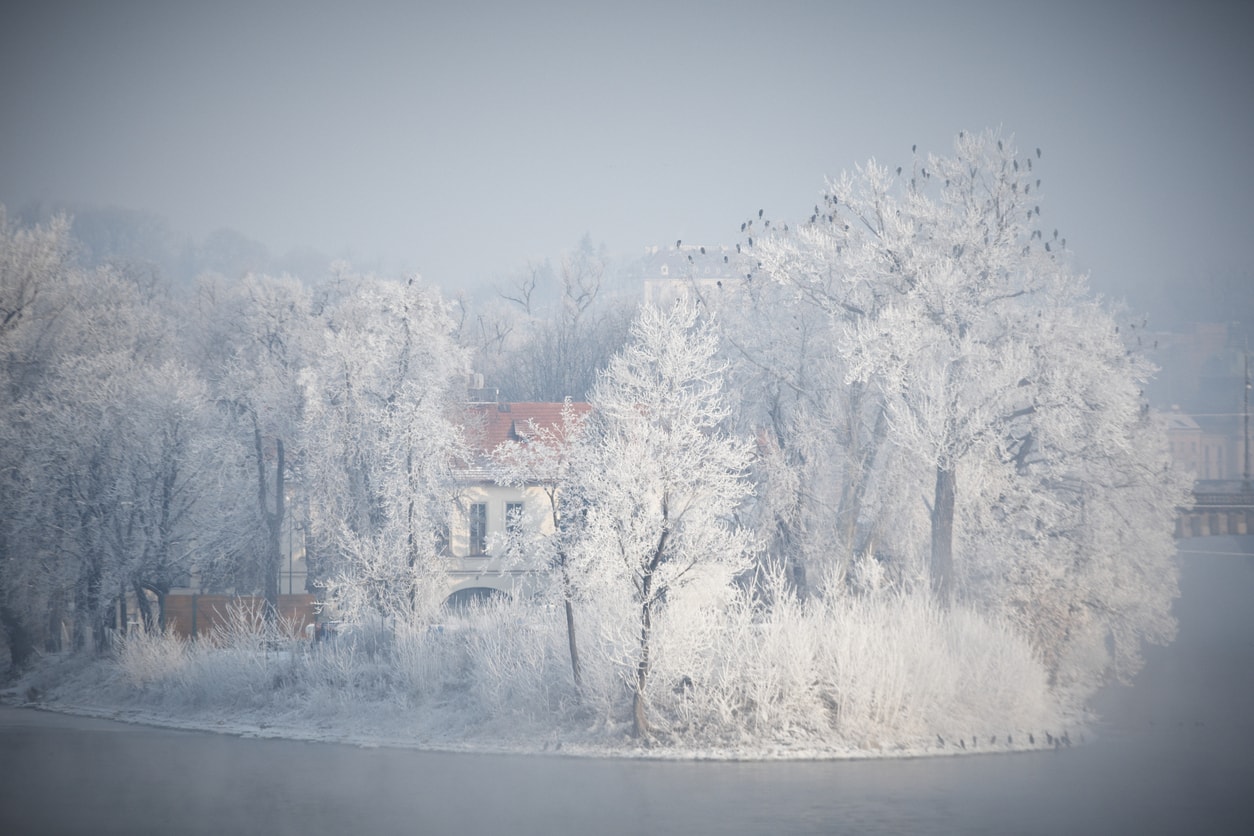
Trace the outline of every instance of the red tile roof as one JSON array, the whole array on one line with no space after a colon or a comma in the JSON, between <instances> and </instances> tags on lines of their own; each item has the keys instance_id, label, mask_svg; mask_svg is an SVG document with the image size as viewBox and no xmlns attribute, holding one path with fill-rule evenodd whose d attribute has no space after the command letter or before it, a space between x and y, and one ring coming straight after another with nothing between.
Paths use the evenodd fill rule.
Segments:
<instances>
[{"instance_id":1,"label":"red tile roof","mask_svg":"<svg viewBox=\"0 0 1254 836\"><path fill-rule=\"evenodd\" d=\"M466 423L467 439L472 449L481 454L488 454L503 442L513 440L523 440L529 432L532 422L538 427L550 429L560 434L562 423L562 414L565 404L560 402L502 402L469 405L470 420ZM571 406L576 416L582 416L590 410L590 404L574 401Z\"/></svg>"}]
</instances>

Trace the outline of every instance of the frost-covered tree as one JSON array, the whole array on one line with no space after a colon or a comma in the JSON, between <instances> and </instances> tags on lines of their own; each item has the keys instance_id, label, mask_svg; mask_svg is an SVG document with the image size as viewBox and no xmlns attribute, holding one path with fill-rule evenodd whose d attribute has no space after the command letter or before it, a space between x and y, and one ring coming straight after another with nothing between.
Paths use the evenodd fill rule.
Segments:
<instances>
[{"instance_id":1,"label":"frost-covered tree","mask_svg":"<svg viewBox=\"0 0 1254 836\"><path fill-rule=\"evenodd\" d=\"M218 481L207 476L208 452L216 447L200 419L208 405L201 385L185 367L171 359L176 352L175 331L161 295L105 268L86 272L65 262L35 257L59 250L59 229L55 226L6 235L6 253L16 259L10 276L44 275L26 310L5 335L4 374L8 397L4 425L13 461L6 471L10 557L3 572L21 592L25 605L43 608L47 634L54 642L63 620L72 623L75 644L102 647L115 612L133 593L147 622L158 617L147 608L149 591L161 598L176 578L190 571L190 543L198 537L211 540L196 510L212 508ZM50 248L24 247L41 238Z\"/></svg>"},{"instance_id":2,"label":"frost-covered tree","mask_svg":"<svg viewBox=\"0 0 1254 836\"><path fill-rule=\"evenodd\" d=\"M554 427L538 425L533 421L522 431L522 440L505 442L491 453L496 480L499 484L540 490L546 499L550 530L548 535L522 526L516 536L523 540L509 545L528 556L534 563L551 569L562 601L565 618L568 652L576 692L582 688L575 615L575 591L571 573L571 552L579 530L576 521L580 513L577 496L570 492L574 449L581 433L586 410L578 408L568 398L563 405L561 425Z\"/></svg>"},{"instance_id":3,"label":"frost-covered tree","mask_svg":"<svg viewBox=\"0 0 1254 836\"><path fill-rule=\"evenodd\" d=\"M562 254L555 267L548 262L529 266L514 283L498 292L498 299L473 313L468 310L458 332L462 342L473 349L476 370L484 373L487 384L500 389L503 399L519 401L559 402L568 397L582 400L595 382L597 373L625 341L635 302L614 297L607 292L608 258L585 237L577 249Z\"/></svg>"},{"instance_id":4,"label":"frost-covered tree","mask_svg":"<svg viewBox=\"0 0 1254 836\"><path fill-rule=\"evenodd\" d=\"M232 552L256 554L256 565L239 567L232 573L237 586L261 586L267 605L267 618L277 614L280 572L283 558L281 538L291 510L287 507L292 472L303 451L304 374L316 352L324 325L314 312L310 291L295 278L249 274L234 283L223 283L208 275L200 280L199 299L203 307L200 360L207 376L214 381L214 394L235 427L236 437L250 452L255 513L245 537L248 547Z\"/></svg>"},{"instance_id":5,"label":"frost-covered tree","mask_svg":"<svg viewBox=\"0 0 1254 836\"><path fill-rule=\"evenodd\" d=\"M841 325L814 298L826 289L809 287L807 296L785 282L768 281L748 270L736 280L723 280L715 288L693 285L703 304L718 314L716 320L730 364L729 373L732 387L755 396L744 398L738 418L746 431L758 433L762 450L754 468L760 495L754 509L755 527L769 533L768 556L772 562L790 565L792 581L800 593L844 572L852 559L872 548L880 534L862 511L886 428L880 401L864 386L845 383L846 365L838 353ZM814 273L814 282L833 282L830 271ZM745 268L754 262L740 259Z\"/></svg>"},{"instance_id":6,"label":"frost-covered tree","mask_svg":"<svg viewBox=\"0 0 1254 836\"><path fill-rule=\"evenodd\" d=\"M49 348L57 314L64 308L61 290L69 272L72 247L68 218L55 218L48 225L24 228L11 222L4 208L0 205L0 626L7 640L11 662L16 669L25 666L47 633L49 620L38 615L56 609L53 599L63 577L64 563L50 546L49 532L56 530L52 506L45 492L48 484L31 449L47 443L31 405L53 362Z\"/></svg>"},{"instance_id":7,"label":"frost-covered tree","mask_svg":"<svg viewBox=\"0 0 1254 836\"><path fill-rule=\"evenodd\" d=\"M632 328L632 343L611 361L589 398L592 408L573 461L568 497L581 517L572 557L574 585L592 606L635 614L624 626L623 658L632 695L633 732L639 736L650 736L649 691L656 616L666 607L694 611L721 608L729 598L735 577L751 564L754 541L736 522L735 513L752 491L746 474L752 458L752 443L730 433L731 400L724 387L724 366L717 358L717 334L710 325L699 322L695 306L676 306L670 311L644 308Z\"/></svg>"},{"instance_id":8,"label":"frost-covered tree","mask_svg":"<svg viewBox=\"0 0 1254 836\"><path fill-rule=\"evenodd\" d=\"M1112 315L1090 299L1085 280L1070 269L1063 240L1040 225L1039 181L1033 171L1040 152L1021 156L1010 139L987 132L958 135L953 155L918 157L909 173L872 163L833 182L808 223L760 237L751 250L757 279L781 282L800 301L823 310L832 322L836 366L874 414L869 473L858 524L880 529L879 552L903 565L906 576L927 576L942 602L957 596L1019 599L1018 619L1061 678L1089 680L1112 667L1124 672L1136 665L1131 649L1143 639L1161 641L1170 636L1168 606L1176 584L1167 526L1179 485L1162 465L1161 448L1136 393L1151 369L1119 343ZM1119 648L1112 663L1094 662L1082 675L1064 676L1059 665L1081 631ZM1086 573L1095 560L1118 574L1135 565L1135 591L1106 584L1088 587L1098 576ZM1149 537L1132 554L1096 545L1121 525ZM919 564L911 538L922 508L927 520L926 559ZM1052 588L1049 607L1029 605L1044 577L1065 578ZM1015 592L989 580L1012 575L1022 584Z\"/></svg>"},{"instance_id":9,"label":"frost-covered tree","mask_svg":"<svg viewBox=\"0 0 1254 836\"><path fill-rule=\"evenodd\" d=\"M310 440L306 469L313 533L332 553L326 557L333 563L324 579L329 600L346 619L361 619L370 614L407 619L428 617L443 599L444 568L440 548L454 494L452 467L464 453L457 409L467 369L464 353L454 344L447 307L436 291L414 278L402 283L364 278L349 288L326 310L327 334L315 362L304 378L307 402L304 430Z\"/></svg>"}]
</instances>

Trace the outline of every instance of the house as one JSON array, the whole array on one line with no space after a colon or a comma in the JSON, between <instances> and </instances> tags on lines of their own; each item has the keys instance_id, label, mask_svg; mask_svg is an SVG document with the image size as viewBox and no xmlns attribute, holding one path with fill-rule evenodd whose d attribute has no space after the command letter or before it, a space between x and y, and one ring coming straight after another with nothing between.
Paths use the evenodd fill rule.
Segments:
<instances>
[{"instance_id":1,"label":"house","mask_svg":"<svg viewBox=\"0 0 1254 836\"><path fill-rule=\"evenodd\" d=\"M460 487L450 520L447 542L450 584L449 601L458 602L503 592L513 594L527 589L527 579L538 568L527 560L528 555L512 553L507 544L525 539L525 535L552 535L554 528L550 493L552 486L538 483L517 486L499 485L490 464L490 455L502 445L511 442L525 445L539 438L560 444L567 404L555 402L500 402L492 390L472 389L472 402L467 405L466 432L472 459L456 469ZM586 414L590 407L585 403L569 403L571 414L576 417Z\"/></svg>"}]
</instances>

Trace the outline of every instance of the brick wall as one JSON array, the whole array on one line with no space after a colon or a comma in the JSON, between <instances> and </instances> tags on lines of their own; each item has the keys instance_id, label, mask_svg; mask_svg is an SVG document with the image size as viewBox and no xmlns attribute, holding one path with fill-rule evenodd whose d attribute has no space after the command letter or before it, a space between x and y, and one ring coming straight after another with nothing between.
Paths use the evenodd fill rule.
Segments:
<instances>
[{"instance_id":1,"label":"brick wall","mask_svg":"<svg viewBox=\"0 0 1254 836\"><path fill-rule=\"evenodd\" d=\"M228 609L233 604L246 607L252 612L260 613L265 600L260 596L241 596L220 594L167 595L165 603L165 623L175 633L186 638L203 637L209 635L215 626L223 624L227 617ZM304 628L315 621L315 597L311 594L279 595L279 609L281 616L291 622L300 638L305 636Z\"/></svg>"}]
</instances>

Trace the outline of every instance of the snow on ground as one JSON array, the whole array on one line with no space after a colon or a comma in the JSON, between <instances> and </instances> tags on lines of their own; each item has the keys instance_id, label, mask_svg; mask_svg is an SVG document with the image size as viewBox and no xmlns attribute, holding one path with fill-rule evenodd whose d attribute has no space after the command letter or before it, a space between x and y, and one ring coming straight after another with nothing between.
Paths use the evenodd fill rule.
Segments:
<instances>
[{"instance_id":1,"label":"snow on ground","mask_svg":"<svg viewBox=\"0 0 1254 836\"><path fill-rule=\"evenodd\" d=\"M65 654L44 657L33 669L0 692L0 702L37 709L174 729L203 731L254 738L274 738L375 747L411 748L432 751L496 754L545 754L570 757L743 761L899 758L1001 753L1077 745L1093 738L1090 716L1075 714L1057 729L1018 730L1002 735L901 745L859 748L808 739L760 741L711 746L662 743L646 746L630 737L627 722L618 731L602 723L561 729L501 718L474 722L455 705L425 705L416 709L399 700L367 702L344 699L340 703L296 701L287 706L266 702L250 707L220 705L164 705L123 682L116 664L111 659Z\"/></svg>"}]
</instances>

